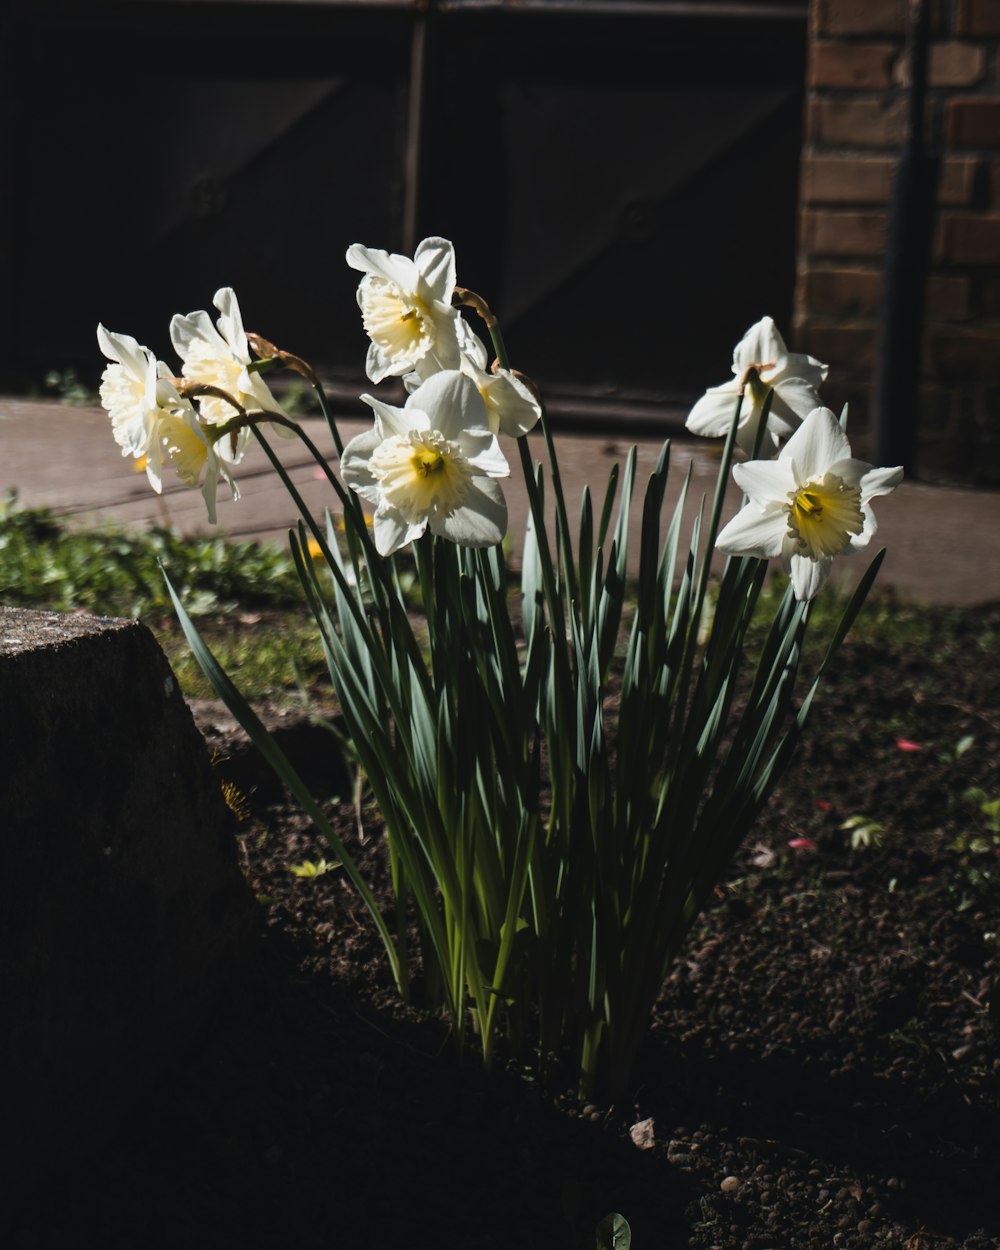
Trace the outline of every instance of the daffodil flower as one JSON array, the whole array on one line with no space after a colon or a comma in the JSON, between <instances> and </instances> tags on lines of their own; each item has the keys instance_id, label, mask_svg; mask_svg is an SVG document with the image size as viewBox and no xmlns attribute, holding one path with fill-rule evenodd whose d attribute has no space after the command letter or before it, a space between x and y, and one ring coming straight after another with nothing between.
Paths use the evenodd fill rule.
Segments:
<instances>
[{"instance_id":1,"label":"daffodil flower","mask_svg":"<svg viewBox=\"0 0 1000 1250\"><path fill-rule=\"evenodd\" d=\"M237 298L232 288L226 287L216 291L213 302L221 314L214 326L208 313L201 311L173 316L170 327L171 341L183 363L182 375L190 381L214 387L232 396L240 407L282 413L281 408L258 373L249 370L252 359ZM224 424L236 415L236 409L221 397L201 396L198 402L200 415L208 424ZM233 440L220 440L218 454L233 464L242 459L249 433L245 427ZM274 426L281 435L292 433L280 426Z\"/></svg>"},{"instance_id":2,"label":"daffodil flower","mask_svg":"<svg viewBox=\"0 0 1000 1250\"><path fill-rule=\"evenodd\" d=\"M490 432L513 438L521 437L530 431L541 417L541 404L523 380L512 370L499 368L495 363L493 370L488 369L488 354L483 342L470 330L468 340L461 354L459 370L474 382L485 404ZM414 393L426 380L414 371L403 378L408 393Z\"/></svg>"},{"instance_id":3,"label":"daffodil flower","mask_svg":"<svg viewBox=\"0 0 1000 1250\"><path fill-rule=\"evenodd\" d=\"M124 454L144 459L144 467L151 486L159 494L162 490L162 464L170 463L186 486L201 487L211 524L216 522L216 487L221 476L228 482L235 500L240 496L228 467L221 462L192 405L176 391L168 367L130 336L110 332L99 324L98 341L104 355L112 361L104 371L100 392L101 402L111 417L113 434Z\"/></svg>"},{"instance_id":4,"label":"daffodil flower","mask_svg":"<svg viewBox=\"0 0 1000 1250\"><path fill-rule=\"evenodd\" d=\"M354 438L345 448L340 467L346 484L375 506L373 533L376 549L385 557L422 535L429 525L432 532L463 546L484 547L501 541L507 529L507 509L503 493L495 479L509 476L509 467L489 426L484 403L473 381L455 369L434 374L399 409L367 395L361 397L374 411L374 429Z\"/></svg>"},{"instance_id":5,"label":"daffodil flower","mask_svg":"<svg viewBox=\"0 0 1000 1250\"><path fill-rule=\"evenodd\" d=\"M774 460L754 460L733 466L734 478L747 497L747 504L721 531L715 545L726 554L768 558L781 556L798 600L811 600L827 579L835 556L866 547L878 527L869 500L888 493L902 480L902 468L878 469L852 457L850 443L832 411L819 407L810 413Z\"/></svg>"},{"instance_id":6,"label":"daffodil flower","mask_svg":"<svg viewBox=\"0 0 1000 1250\"><path fill-rule=\"evenodd\" d=\"M100 324L97 330L98 343L103 354L112 362L104 370L99 393L101 404L110 414L113 436L125 455L131 454L137 459L148 450L151 421L158 408L160 393L157 386L159 367L154 353L130 336L109 332Z\"/></svg>"},{"instance_id":7,"label":"daffodil flower","mask_svg":"<svg viewBox=\"0 0 1000 1250\"><path fill-rule=\"evenodd\" d=\"M348 265L364 274L356 294L365 329L371 340L366 361L366 375L375 383L388 376L400 376L414 370L423 378L439 371L459 368L462 349L471 333L451 301L457 283L453 244L443 238L431 237L420 242L412 259L354 243L345 254Z\"/></svg>"},{"instance_id":8,"label":"daffodil flower","mask_svg":"<svg viewBox=\"0 0 1000 1250\"><path fill-rule=\"evenodd\" d=\"M689 414L686 424L690 432L709 437L725 436L730 430L738 396L743 396L737 432L737 443L747 455L753 455L764 404L769 390L774 391L762 450L768 437L771 449L798 428L804 418L821 404L816 389L827 376L828 367L808 355L789 352L772 319L766 316L749 329L734 350L732 370L735 376L731 382L708 389Z\"/></svg>"}]
</instances>

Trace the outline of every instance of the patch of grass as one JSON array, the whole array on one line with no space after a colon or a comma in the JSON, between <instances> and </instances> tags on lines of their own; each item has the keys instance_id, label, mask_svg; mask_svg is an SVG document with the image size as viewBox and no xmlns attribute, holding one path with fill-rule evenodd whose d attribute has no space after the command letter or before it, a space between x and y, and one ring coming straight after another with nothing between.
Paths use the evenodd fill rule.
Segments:
<instances>
[{"instance_id":1,"label":"patch of grass","mask_svg":"<svg viewBox=\"0 0 1000 1250\"><path fill-rule=\"evenodd\" d=\"M7 605L44 608L65 612L85 610L99 615L145 617L171 609L160 565L165 568L194 617L230 612L238 607L301 607L303 599L291 556L276 549L246 542L228 542L219 536L183 539L174 531L160 526L144 531L126 531L110 525L87 529L71 528L49 508L23 508L12 494L0 499L0 597Z\"/></svg>"},{"instance_id":2,"label":"patch of grass","mask_svg":"<svg viewBox=\"0 0 1000 1250\"><path fill-rule=\"evenodd\" d=\"M200 632L222 666L235 680L242 695L252 703L266 701L280 705L305 704L314 696L329 693L330 687L322 649L313 617L304 609L289 609L265 614L236 612L228 616L212 617L199 622ZM194 659L183 635L173 619L165 617L158 621L148 622L170 662L185 697L214 698L214 692Z\"/></svg>"},{"instance_id":3,"label":"patch of grass","mask_svg":"<svg viewBox=\"0 0 1000 1250\"><path fill-rule=\"evenodd\" d=\"M992 655L1000 645L1000 614L971 614L962 608L937 605L932 606L903 602L890 590L881 590L876 582L849 635L850 641L901 654L918 654L928 661L942 660L962 646ZM852 588L830 585L812 603L810 632L816 640L826 640L841 617ZM763 590L758 611L761 620L767 620L779 602L787 584L787 579L775 576Z\"/></svg>"}]
</instances>

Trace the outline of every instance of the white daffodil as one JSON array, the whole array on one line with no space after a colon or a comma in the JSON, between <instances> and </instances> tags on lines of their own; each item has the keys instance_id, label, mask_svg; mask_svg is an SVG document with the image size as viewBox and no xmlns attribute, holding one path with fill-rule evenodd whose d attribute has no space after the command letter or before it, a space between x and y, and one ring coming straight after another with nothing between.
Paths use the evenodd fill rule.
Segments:
<instances>
[{"instance_id":1,"label":"white daffodil","mask_svg":"<svg viewBox=\"0 0 1000 1250\"><path fill-rule=\"evenodd\" d=\"M707 390L688 415L686 426L693 433L709 437L725 436L729 432L739 395L743 396L737 432L737 443L748 456L753 454L765 400L769 391L774 390L762 451L769 437L769 451L797 428L805 417L821 404L816 389L827 376L828 367L807 355L789 352L771 317L765 317L749 329L735 349L732 368L734 380Z\"/></svg>"},{"instance_id":2,"label":"white daffodil","mask_svg":"<svg viewBox=\"0 0 1000 1250\"><path fill-rule=\"evenodd\" d=\"M432 375L400 409L366 395L361 398L374 410L374 429L355 438L345 447L340 467L346 484L376 506L372 529L377 550L385 557L419 537L429 525L432 532L466 547L490 546L502 540L507 528L507 509L503 493L495 479L509 476L509 467L488 424L485 405L473 381L460 372L452 369Z\"/></svg>"},{"instance_id":3,"label":"white daffodil","mask_svg":"<svg viewBox=\"0 0 1000 1250\"><path fill-rule=\"evenodd\" d=\"M469 330L467 344L461 355L459 370L474 382L485 404L489 428L495 434L502 434L512 438L522 437L532 429L541 417L541 404L525 383L512 370L496 368L494 372L488 369L488 353L482 341ZM408 393L415 393L426 379L414 372L405 376L403 380Z\"/></svg>"},{"instance_id":4,"label":"white daffodil","mask_svg":"<svg viewBox=\"0 0 1000 1250\"><path fill-rule=\"evenodd\" d=\"M757 460L733 466L734 479L749 499L746 505L722 530L715 545L725 553L765 559L781 555L798 600L811 600L827 579L834 556L860 549L868 544L877 527L870 499L890 492L903 478L902 468L878 469L852 457L848 440L832 411L819 407L810 413L774 460Z\"/></svg>"},{"instance_id":5,"label":"white daffodil","mask_svg":"<svg viewBox=\"0 0 1000 1250\"><path fill-rule=\"evenodd\" d=\"M104 370L99 393L101 404L110 414L113 434L123 453L138 458L145 454L149 444L151 423L158 409L158 363L154 354L130 336L109 332L100 324L97 330L98 342L102 353L112 362Z\"/></svg>"},{"instance_id":6,"label":"white daffodil","mask_svg":"<svg viewBox=\"0 0 1000 1250\"><path fill-rule=\"evenodd\" d=\"M205 311L192 312L186 316L176 315L171 320L170 333L173 346L183 362L182 374L190 381L218 388L234 398L241 407L281 413L281 408L258 373L247 369L252 360L237 298L232 288L226 287L216 291L213 302L221 314L215 326ZM199 413L208 424L223 424L238 414L225 399L202 395L198 400ZM243 429L234 439L219 442L219 455L236 464L242 457L250 431ZM280 426L274 426L280 435L294 434Z\"/></svg>"},{"instance_id":7,"label":"white daffodil","mask_svg":"<svg viewBox=\"0 0 1000 1250\"><path fill-rule=\"evenodd\" d=\"M170 377L169 369L148 349L129 336L110 332L99 324L98 341L102 351L112 362L105 370L100 390L101 403L111 416L113 434L124 455L132 454L136 458L145 457L145 469L152 488L159 494L162 490L162 469L164 462L171 464L184 484L193 487L201 485L211 524L216 522L215 501L219 476L226 479L236 500L240 495L228 468L220 462L213 445L206 435L190 402L179 395Z\"/></svg>"},{"instance_id":8,"label":"white daffodil","mask_svg":"<svg viewBox=\"0 0 1000 1250\"><path fill-rule=\"evenodd\" d=\"M431 237L420 242L412 259L354 243L345 254L348 265L364 274L356 294L365 329L371 339L366 364L367 377L377 383L387 376L400 376L414 369L422 378L439 371L459 368L461 351L471 333L451 301L457 283L453 244L443 238Z\"/></svg>"}]
</instances>

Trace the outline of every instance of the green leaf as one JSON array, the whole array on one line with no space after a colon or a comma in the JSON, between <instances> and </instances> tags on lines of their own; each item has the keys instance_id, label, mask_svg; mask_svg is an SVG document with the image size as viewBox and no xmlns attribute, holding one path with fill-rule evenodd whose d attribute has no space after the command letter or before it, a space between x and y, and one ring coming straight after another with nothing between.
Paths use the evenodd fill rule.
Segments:
<instances>
[{"instance_id":1,"label":"green leaf","mask_svg":"<svg viewBox=\"0 0 1000 1250\"><path fill-rule=\"evenodd\" d=\"M597 1250L630 1250L631 1244L631 1230L627 1221L620 1213L611 1213L602 1219L596 1228L596 1244Z\"/></svg>"}]
</instances>

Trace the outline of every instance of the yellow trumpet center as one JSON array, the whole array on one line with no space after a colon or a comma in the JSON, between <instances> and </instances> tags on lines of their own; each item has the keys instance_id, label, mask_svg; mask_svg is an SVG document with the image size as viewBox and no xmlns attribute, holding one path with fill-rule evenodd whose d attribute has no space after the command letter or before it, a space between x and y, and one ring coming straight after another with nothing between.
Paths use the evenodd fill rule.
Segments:
<instances>
[{"instance_id":1,"label":"yellow trumpet center","mask_svg":"<svg viewBox=\"0 0 1000 1250\"><path fill-rule=\"evenodd\" d=\"M820 480L811 481L789 493L786 508L788 519L788 534L795 542L797 554L817 559L838 554L848 547L852 536L861 534L864 526L860 486L847 485L839 475L827 472Z\"/></svg>"},{"instance_id":2,"label":"yellow trumpet center","mask_svg":"<svg viewBox=\"0 0 1000 1250\"><path fill-rule=\"evenodd\" d=\"M430 311L414 293L401 291L396 284L370 276L360 287L359 296L365 330L392 363L415 362L426 354L433 342L434 326Z\"/></svg>"},{"instance_id":3,"label":"yellow trumpet center","mask_svg":"<svg viewBox=\"0 0 1000 1250\"><path fill-rule=\"evenodd\" d=\"M387 439L374 451L369 462L369 467L386 501L400 512L409 523L416 523L434 513L450 513L461 506L467 496L473 470L458 446L437 431L414 431Z\"/></svg>"}]
</instances>

